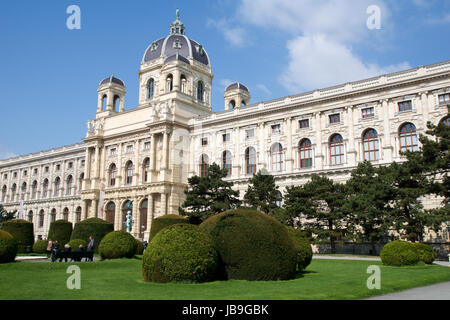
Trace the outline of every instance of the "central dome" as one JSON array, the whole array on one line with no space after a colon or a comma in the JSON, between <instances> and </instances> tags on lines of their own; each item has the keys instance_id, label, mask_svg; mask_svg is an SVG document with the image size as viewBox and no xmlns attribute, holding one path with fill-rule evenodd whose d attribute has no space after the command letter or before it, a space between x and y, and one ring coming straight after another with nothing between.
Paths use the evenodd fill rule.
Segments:
<instances>
[{"instance_id":1,"label":"central dome","mask_svg":"<svg viewBox=\"0 0 450 320\"><path fill-rule=\"evenodd\" d=\"M209 57L202 45L193 40L188 38L185 34L185 28L183 23L179 19L179 13L177 10L177 18L171 25L169 35L153 42L150 45L145 52L143 58L142 63L146 63L153 60L163 57L165 59L169 57L178 55L187 59L193 58L192 59L205 65L209 66Z\"/></svg>"}]
</instances>

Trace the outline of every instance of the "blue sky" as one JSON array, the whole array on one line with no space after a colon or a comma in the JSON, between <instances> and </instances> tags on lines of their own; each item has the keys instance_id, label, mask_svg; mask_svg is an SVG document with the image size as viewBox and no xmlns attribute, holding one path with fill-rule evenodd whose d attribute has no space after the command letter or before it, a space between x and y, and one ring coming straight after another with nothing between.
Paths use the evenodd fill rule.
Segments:
<instances>
[{"instance_id":1,"label":"blue sky","mask_svg":"<svg viewBox=\"0 0 450 320\"><path fill-rule=\"evenodd\" d=\"M209 54L214 76L212 98L214 111L223 110L223 90L229 82L238 80L249 87L254 103L418 66L444 61L450 59L450 44L448 31L450 26L450 1L442 0L321 0L225 0L159 1L142 0L122 1L87 0L78 1L50 0L43 1L5 0L0 2L0 90L1 94L0 159L30 153L80 142L85 134L87 120L95 117L98 82L113 73L127 85L126 110L136 107L138 100L138 68L144 52L150 43L168 34L170 24L175 18L175 7L179 8L187 36L201 43ZM67 7L74 4L81 8L81 30L70 30L66 28ZM366 22L370 15L366 10L371 4L380 7L381 29L368 29Z\"/></svg>"}]
</instances>

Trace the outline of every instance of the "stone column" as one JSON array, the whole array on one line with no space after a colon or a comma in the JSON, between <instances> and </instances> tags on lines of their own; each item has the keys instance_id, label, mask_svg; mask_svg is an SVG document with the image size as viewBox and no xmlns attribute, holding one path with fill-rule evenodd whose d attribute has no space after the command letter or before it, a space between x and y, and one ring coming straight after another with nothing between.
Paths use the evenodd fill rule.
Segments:
<instances>
[{"instance_id":1,"label":"stone column","mask_svg":"<svg viewBox=\"0 0 450 320\"><path fill-rule=\"evenodd\" d=\"M167 197L166 193L161 193L161 202L160 207L161 205L161 211L162 215L166 215L167 213Z\"/></svg>"},{"instance_id":2,"label":"stone column","mask_svg":"<svg viewBox=\"0 0 450 320\"><path fill-rule=\"evenodd\" d=\"M176 91L180 91L181 87L180 86L180 79L181 75L179 70L177 69L175 69L173 73L173 90Z\"/></svg>"},{"instance_id":3,"label":"stone column","mask_svg":"<svg viewBox=\"0 0 450 320\"><path fill-rule=\"evenodd\" d=\"M90 212L90 216L88 217L97 217L98 215L98 206L99 202L98 199L94 199L93 201L92 199L92 204Z\"/></svg>"},{"instance_id":4,"label":"stone column","mask_svg":"<svg viewBox=\"0 0 450 320\"><path fill-rule=\"evenodd\" d=\"M286 124L287 136L287 144L286 163L286 172L290 174L293 170L293 164L294 158L292 152L292 119L290 118L286 118L288 119L285 119Z\"/></svg>"},{"instance_id":5,"label":"stone column","mask_svg":"<svg viewBox=\"0 0 450 320\"><path fill-rule=\"evenodd\" d=\"M322 131L321 116L321 112L319 111L314 114L315 118L315 122L314 127L315 131L317 134L317 138L315 150L314 149L315 163L312 165L314 166L316 170L322 170L324 166L324 159L325 155L322 149Z\"/></svg>"},{"instance_id":6,"label":"stone column","mask_svg":"<svg viewBox=\"0 0 450 320\"><path fill-rule=\"evenodd\" d=\"M86 220L88 216L88 212L89 208L88 204L88 200L83 200L82 213L81 221L82 220Z\"/></svg>"},{"instance_id":7,"label":"stone column","mask_svg":"<svg viewBox=\"0 0 450 320\"><path fill-rule=\"evenodd\" d=\"M354 127L353 110L354 106L350 106L346 108L346 124L349 129L349 138L348 147L347 154L348 152L347 164L351 166L356 165L357 161L357 152L355 148Z\"/></svg>"},{"instance_id":8,"label":"stone column","mask_svg":"<svg viewBox=\"0 0 450 320\"><path fill-rule=\"evenodd\" d=\"M106 154L106 147L104 144L101 151L100 166L100 173L99 178L100 176L100 181L104 181L105 177L105 172Z\"/></svg>"},{"instance_id":9,"label":"stone column","mask_svg":"<svg viewBox=\"0 0 450 320\"><path fill-rule=\"evenodd\" d=\"M149 194L148 199L147 219L147 228L144 233L144 240L148 241L149 239L150 231L153 218L154 211L153 196L152 194Z\"/></svg>"},{"instance_id":10,"label":"stone column","mask_svg":"<svg viewBox=\"0 0 450 320\"><path fill-rule=\"evenodd\" d=\"M135 186L138 185L140 181L139 180L141 169L141 164L139 160L140 150L139 140L138 138L135 142L135 160L134 158L135 166L134 175L133 180L133 184L131 185Z\"/></svg>"},{"instance_id":11,"label":"stone column","mask_svg":"<svg viewBox=\"0 0 450 320\"><path fill-rule=\"evenodd\" d=\"M259 150L258 155L259 153L258 162L258 166L257 170L260 170L266 167L266 153L265 124L264 122L258 124L259 132L258 131L259 139Z\"/></svg>"},{"instance_id":12,"label":"stone column","mask_svg":"<svg viewBox=\"0 0 450 320\"><path fill-rule=\"evenodd\" d=\"M91 188L90 184L89 184L91 176L91 154L90 147L87 147L86 149L85 162L85 173L83 181L83 190L87 190Z\"/></svg>"},{"instance_id":13,"label":"stone column","mask_svg":"<svg viewBox=\"0 0 450 320\"><path fill-rule=\"evenodd\" d=\"M138 219L139 214L138 205L138 199L133 199L132 208L132 214L133 220L131 233L136 239L139 235L139 227L138 223L139 217Z\"/></svg>"},{"instance_id":14,"label":"stone column","mask_svg":"<svg viewBox=\"0 0 450 320\"><path fill-rule=\"evenodd\" d=\"M389 107L391 103L388 99L385 99L381 101L382 105L383 121L384 131L382 148L383 150L383 155L382 155L384 164L385 163L390 163L392 162L392 158L393 148L391 142L391 138L390 127L389 118L390 112Z\"/></svg>"},{"instance_id":15,"label":"stone column","mask_svg":"<svg viewBox=\"0 0 450 320\"><path fill-rule=\"evenodd\" d=\"M422 92L421 95L421 100L422 112L423 116L425 119L429 119L429 111L428 96L428 92Z\"/></svg>"},{"instance_id":16,"label":"stone column","mask_svg":"<svg viewBox=\"0 0 450 320\"><path fill-rule=\"evenodd\" d=\"M123 148L122 143L119 143L117 147L118 149L118 155L116 180L116 184L117 186L121 186L123 185L123 181L122 176L123 176L122 165L122 150Z\"/></svg>"},{"instance_id":17,"label":"stone column","mask_svg":"<svg viewBox=\"0 0 450 320\"><path fill-rule=\"evenodd\" d=\"M240 176L240 161L239 163L240 157L240 128L238 128L240 127L234 128L234 135L233 133L234 145L235 149L233 153L235 155L231 158L233 159L232 164L232 177L235 178L239 178Z\"/></svg>"}]
</instances>

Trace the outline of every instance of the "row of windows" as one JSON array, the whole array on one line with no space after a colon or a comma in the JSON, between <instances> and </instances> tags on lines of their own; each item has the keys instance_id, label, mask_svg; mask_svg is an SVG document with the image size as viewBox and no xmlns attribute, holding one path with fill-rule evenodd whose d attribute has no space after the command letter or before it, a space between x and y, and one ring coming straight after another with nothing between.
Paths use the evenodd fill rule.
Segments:
<instances>
[{"instance_id":1,"label":"row of windows","mask_svg":"<svg viewBox=\"0 0 450 320\"><path fill-rule=\"evenodd\" d=\"M72 195L72 191L74 186L74 179L72 175L69 175L65 182L65 195ZM56 177L53 183L53 196L56 197L60 196L61 185L62 183L60 177ZM50 183L48 179L44 179L42 183L42 189L41 198L47 198L49 195L49 187ZM32 182L31 188L30 199L33 200L37 198L38 188L38 183L36 180ZM14 183L11 187L10 200L12 202L17 201L16 197L18 191L17 184ZM27 184L28 183L24 182L21 187L20 192L20 200L24 200L25 195L27 191ZM7 196L7 186L3 185L1 192L1 198L2 202L7 202L6 194ZM79 178L78 187L77 191L81 194L82 181L84 177L84 173L82 173Z\"/></svg>"},{"instance_id":2,"label":"row of windows","mask_svg":"<svg viewBox=\"0 0 450 320\"><path fill-rule=\"evenodd\" d=\"M38 221L37 222L38 227L40 228L44 227L45 212L43 208L42 210L40 210L37 216ZM81 207L77 207L75 211L75 223L77 223L81 221ZM50 223L56 221L57 212L55 208L53 208L50 212ZM69 221L69 210L67 207L63 209L62 218L64 220ZM35 222L33 221L34 215L34 213L31 209L27 214L27 220L31 222Z\"/></svg>"},{"instance_id":3,"label":"row of windows","mask_svg":"<svg viewBox=\"0 0 450 320\"><path fill-rule=\"evenodd\" d=\"M154 96L155 92L155 81L152 77L147 83L147 98L151 100ZM197 94L196 96L198 101L203 102L204 102L204 86L203 82L199 80L197 83ZM173 76L174 75L170 74L166 77L166 91L169 92L173 91ZM183 74L180 77L181 88L181 92L186 93L186 78Z\"/></svg>"},{"instance_id":4,"label":"row of windows","mask_svg":"<svg viewBox=\"0 0 450 320\"><path fill-rule=\"evenodd\" d=\"M22 177L27 177L28 175L28 170L23 170L22 173ZM72 169L73 167L73 162L69 162L67 165L67 169ZM60 171L61 167L61 165L60 164L56 164L55 167L55 171ZM44 169L44 173L49 173L50 169L50 167L49 166L45 166ZM37 175L39 171L38 172L38 168L34 168L33 171L33 175ZM3 180L7 180L9 174L5 173L3 175ZM16 171L17 172L13 172L13 178L17 178L18 176L18 172ZM84 159L82 162L82 165L84 165Z\"/></svg>"},{"instance_id":5,"label":"row of windows","mask_svg":"<svg viewBox=\"0 0 450 320\"><path fill-rule=\"evenodd\" d=\"M363 160L375 161L380 159L380 146L377 130L370 128L365 130L362 136L362 144ZM418 138L415 125L411 123L405 123L399 129L399 138L400 152L413 151L419 151ZM340 134L335 134L330 137L328 146L329 150L329 163L333 165L345 164L344 140ZM298 168L311 168L313 165L313 150L311 141L306 138L299 142L298 147ZM285 150L280 143L276 143L270 148L271 166L271 170L277 172L285 170ZM256 172L256 150L252 147L248 147L245 152L245 174L253 174ZM222 168L228 169L228 176L232 176L232 157L230 151L224 151L222 155ZM200 176L206 176L209 164L209 159L206 154L202 154L200 158L199 171ZM450 117L446 117L441 122L450 126Z\"/></svg>"},{"instance_id":6,"label":"row of windows","mask_svg":"<svg viewBox=\"0 0 450 320\"><path fill-rule=\"evenodd\" d=\"M128 161L125 166L124 170L125 176L125 184L130 186L133 182L134 168L133 162L132 161ZM115 163L113 163L109 166L108 173L108 186L112 187L116 185L117 167ZM142 182L148 182L150 177L149 172L150 174L150 160L151 159L147 158L143 161L142 174Z\"/></svg>"}]
</instances>

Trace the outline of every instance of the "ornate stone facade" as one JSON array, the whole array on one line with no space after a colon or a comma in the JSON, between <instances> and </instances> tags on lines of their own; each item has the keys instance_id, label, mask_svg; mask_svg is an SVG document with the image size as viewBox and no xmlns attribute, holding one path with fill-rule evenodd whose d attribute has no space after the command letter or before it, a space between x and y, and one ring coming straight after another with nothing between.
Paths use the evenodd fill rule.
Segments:
<instances>
[{"instance_id":1,"label":"ornate stone facade","mask_svg":"<svg viewBox=\"0 0 450 320\"><path fill-rule=\"evenodd\" d=\"M34 221L36 237L45 238L51 220L64 219L74 222L91 217L100 217L114 223L116 230L124 229L125 216L128 201L132 201L133 223L132 233L136 238L148 239L152 219L163 214L177 214L179 205L183 202L188 177L206 171L209 164L215 162L229 169L229 178L243 197L252 173L263 168L274 175L282 193L286 186L303 184L315 173L323 173L338 181L345 181L358 163L367 158L377 165L403 160L398 151L419 148L418 135L425 132L427 120L435 124L446 120L448 97L450 93L450 61L269 101L251 105L249 89L238 83L230 85L225 92L225 111L211 112L211 88L213 76L208 55L201 45L185 36L185 27L177 17L170 29L170 35L151 43L144 55L139 72L140 85L139 106L130 110L124 110L125 84L114 76L104 79L99 86L96 118L87 122L86 136L83 143L0 161L0 200L7 210L18 209L23 198L24 217ZM427 207L439 205L439 199L428 198L423 201ZM448 242L448 233L440 236Z\"/></svg>"}]
</instances>

